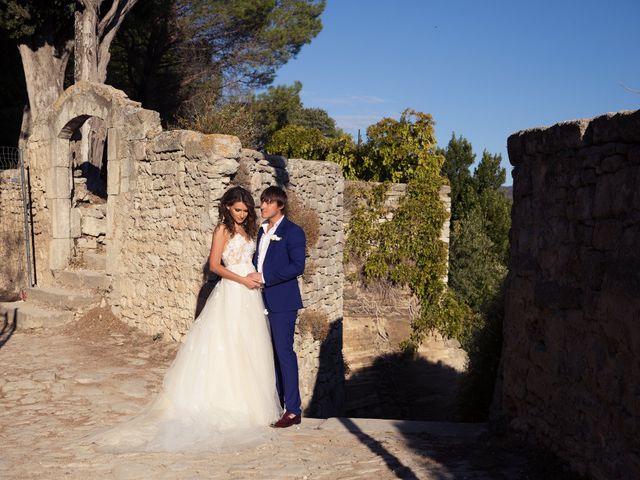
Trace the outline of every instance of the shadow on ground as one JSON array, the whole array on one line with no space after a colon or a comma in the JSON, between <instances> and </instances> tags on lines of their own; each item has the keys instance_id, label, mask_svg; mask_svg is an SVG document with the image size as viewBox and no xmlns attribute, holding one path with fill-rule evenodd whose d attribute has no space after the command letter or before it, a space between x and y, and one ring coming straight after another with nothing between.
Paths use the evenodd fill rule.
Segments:
<instances>
[{"instance_id":1,"label":"shadow on ground","mask_svg":"<svg viewBox=\"0 0 640 480\"><path fill-rule=\"evenodd\" d=\"M395 352L377 357L371 366L348 374L345 383L345 415L350 417L442 421L453 421L458 419L457 408L457 393L463 374L444 364L431 362L413 353Z\"/></svg>"},{"instance_id":2,"label":"shadow on ground","mask_svg":"<svg viewBox=\"0 0 640 480\"><path fill-rule=\"evenodd\" d=\"M14 310L11 316L8 311L6 312L0 313L0 348L7 342L16 330L16 325L17 311Z\"/></svg>"},{"instance_id":3,"label":"shadow on ground","mask_svg":"<svg viewBox=\"0 0 640 480\"><path fill-rule=\"evenodd\" d=\"M583 477L571 471L567 463L559 459L551 452L537 449L508 433L499 433L489 431L479 436L459 437L435 436L425 433L403 433L407 446L418 454L447 467L451 476L443 476L442 479L473 478L504 480L585 480Z\"/></svg>"}]
</instances>

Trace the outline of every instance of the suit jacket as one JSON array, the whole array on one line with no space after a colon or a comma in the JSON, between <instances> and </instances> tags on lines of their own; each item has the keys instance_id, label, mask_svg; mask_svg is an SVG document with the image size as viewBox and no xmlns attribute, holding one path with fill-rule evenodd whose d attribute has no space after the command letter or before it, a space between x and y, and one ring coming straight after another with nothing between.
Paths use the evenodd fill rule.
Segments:
<instances>
[{"instance_id":1,"label":"suit jacket","mask_svg":"<svg viewBox=\"0 0 640 480\"><path fill-rule=\"evenodd\" d=\"M306 240L304 232L301 227L290 221L285 217L275 230L274 235L280 239L277 240L272 237L265 255L262 271L264 282L263 295L266 307L271 312L280 312L297 310L303 307L302 301L297 279L304 272L306 252ZM258 251L258 246L264 232L260 227L257 239L257 246L253 262L257 267Z\"/></svg>"}]
</instances>

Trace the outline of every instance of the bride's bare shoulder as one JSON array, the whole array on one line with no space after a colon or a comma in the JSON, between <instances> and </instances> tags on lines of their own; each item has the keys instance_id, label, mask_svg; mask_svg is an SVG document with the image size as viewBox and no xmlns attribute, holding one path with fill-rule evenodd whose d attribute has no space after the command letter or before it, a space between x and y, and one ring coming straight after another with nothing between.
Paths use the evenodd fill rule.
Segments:
<instances>
[{"instance_id":1,"label":"bride's bare shoulder","mask_svg":"<svg viewBox=\"0 0 640 480\"><path fill-rule=\"evenodd\" d=\"M224 224L220 223L214 228L213 235L213 243L219 243L223 245L227 243L227 242L232 236L227 227Z\"/></svg>"}]
</instances>

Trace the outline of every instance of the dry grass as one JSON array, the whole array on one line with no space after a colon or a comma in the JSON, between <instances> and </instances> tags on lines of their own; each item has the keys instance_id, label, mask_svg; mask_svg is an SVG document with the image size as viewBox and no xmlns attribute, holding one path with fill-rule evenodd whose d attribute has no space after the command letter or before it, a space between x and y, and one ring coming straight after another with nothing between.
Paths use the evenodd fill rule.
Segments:
<instances>
[{"instance_id":1,"label":"dry grass","mask_svg":"<svg viewBox=\"0 0 640 480\"><path fill-rule=\"evenodd\" d=\"M245 161L240 161L239 166L237 171L233 177L231 183L233 185L240 186L253 193L251 187L251 182L252 174L250 170L249 163Z\"/></svg>"},{"instance_id":2,"label":"dry grass","mask_svg":"<svg viewBox=\"0 0 640 480\"><path fill-rule=\"evenodd\" d=\"M287 194L288 199L287 216L290 220L297 224L304 230L307 243L307 251L315 246L319 240L320 232L320 222L319 217L316 211L310 208L306 207L304 203L296 193L290 190Z\"/></svg>"},{"instance_id":3,"label":"dry grass","mask_svg":"<svg viewBox=\"0 0 640 480\"><path fill-rule=\"evenodd\" d=\"M307 263L306 261L305 269L302 276L303 281L308 282L312 282L313 278L318 271L318 267L319 268L317 263L313 261L308 261Z\"/></svg>"},{"instance_id":4,"label":"dry grass","mask_svg":"<svg viewBox=\"0 0 640 480\"><path fill-rule=\"evenodd\" d=\"M315 341L323 342L328 336L330 329L329 319L326 313L314 310L306 310L301 313L299 320L298 327L301 334L305 334L309 333Z\"/></svg>"}]
</instances>

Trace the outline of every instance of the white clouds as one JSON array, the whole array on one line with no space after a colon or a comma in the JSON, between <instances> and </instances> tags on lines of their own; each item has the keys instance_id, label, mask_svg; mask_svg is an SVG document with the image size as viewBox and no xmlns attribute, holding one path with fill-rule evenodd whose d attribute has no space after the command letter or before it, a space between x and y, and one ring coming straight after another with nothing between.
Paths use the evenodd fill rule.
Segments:
<instances>
[{"instance_id":1,"label":"white clouds","mask_svg":"<svg viewBox=\"0 0 640 480\"><path fill-rule=\"evenodd\" d=\"M375 105L379 104L388 103L388 100L379 97L373 96L363 96L352 95L348 96L344 96L332 98L329 98L318 100L319 102L332 105L348 106L369 105Z\"/></svg>"},{"instance_id":2,"label":"white clouds","mask_svg":"<svg viewBox=\"0 0 640 480\"><path fill-rule=\"evenodd\" d=\"M369 126L379 121L382 117L379 115L335 115L333 117L339 127L345 130L350 131L355 131L359 129L364 130Z\"/></svg>"}]
</instances>

